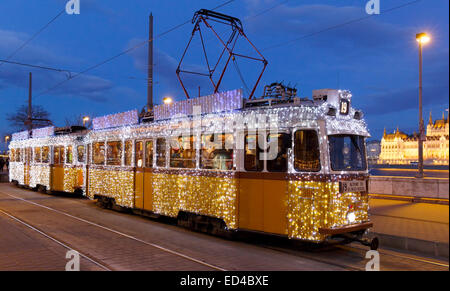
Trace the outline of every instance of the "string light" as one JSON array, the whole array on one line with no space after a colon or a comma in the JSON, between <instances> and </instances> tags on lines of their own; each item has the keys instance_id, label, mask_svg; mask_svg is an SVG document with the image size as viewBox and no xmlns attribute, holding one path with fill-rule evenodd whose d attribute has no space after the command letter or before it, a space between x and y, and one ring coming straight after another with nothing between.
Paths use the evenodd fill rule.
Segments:
<instances>
[{"instance_id":1,"label":"string light","mask_svg":"<svg viewBox=\"0 0 450 291\"><path fill-rule=\"evenodd\" d=\"M157 151L156 138L163 138L168 141L173 137L184 136L195 136L196 157L200 156L202 134L226 133L233 136L235 157L241 155L244 148L243 133L247 131L265 130L291 131L295 129L305 129L318 131L322 167L318 173L299 173L294 169L294 154L289 155L285 189L279 190L286 193L287 227L284 234L292 238L314 241L323 241L327 236L320 233L320 228L333 228L368 221L368 196L360 193L339 193L339 182L345 180L367 180L367 173L352 175L344 171L332 172L328 155L328 135L343 134L370 136L364 119L355 119L356 110L351 105L351 94L347 91L338 91L339 96L349 102L348 114L341 114L338 109L335 116L328 115L330 107L339 108L339 103L334 100L330 102L300 102L288 106L243 108L242 89L199 98L156 106L154 110L155 122L138 124L138 114L136 110L93 119L93 132L58 136L49 128L33 132L33 138L28 138L27 132L15 134L10 145L11 150L48 146L73 146L73 163L64 167L64 191L71 192L78 186L88 184L89 191L83 188L85 195L92 199L97 195L113 198L117 205L135 209L135 166L136 149L132 146L131 163L128 167L90 164L87 178L86 162L78 162L77 145L86 146L103 142L105 159L107 162L107 142L121 142L122 148L121 152L122 166L125 161L125 141L153 139L153 153ZM234 171L201 170L198 157L195 169L178 169L168 168L170 144L166 142L166 167L156 167L157 159L153 158L150 188L146 194L152 196L152 211L157 214L175 217L182 211L223 219L229 229L238 229L239 172L244 171L244 167L237 158L233 158ZM30 186L43 185L50 189L50 165L36 162L30 164ZM24 184L25 167L22 162L11 161L10 178ZM93 146L85 158L93 162Z\"/></svg>"}]
</instances>

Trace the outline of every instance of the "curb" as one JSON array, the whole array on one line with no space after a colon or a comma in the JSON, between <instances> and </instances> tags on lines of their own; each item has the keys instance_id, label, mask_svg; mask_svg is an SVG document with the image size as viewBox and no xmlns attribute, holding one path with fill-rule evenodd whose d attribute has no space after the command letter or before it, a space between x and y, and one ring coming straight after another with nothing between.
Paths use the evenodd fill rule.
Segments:
<instances>
[{"instance_id":1,"label":"curb","mask_svg":"<svg viewBox=\"0 0 450 291\"><path fill-rule=\"evenodd\" d=\"M449 258L449 243L438 242L422 240L413 238L403 237L373 232L372 234L380 239L380 247L387 247L395 249L406 250L433 256L438 257Z\"/></svg>"},{"instance_id":2,"label":"curb","mask_svg":"<svg viewBox=\"0 0 450 291\"><path fill-rule=\"evenodd\" d=\"M449 205L449 199L431 198L418 197L404 196L395 195L379 194L369 194L369 197L372 199L392 200L403 201L413 203L425 203L432 204Z\"/></svg>"}]
</instances>

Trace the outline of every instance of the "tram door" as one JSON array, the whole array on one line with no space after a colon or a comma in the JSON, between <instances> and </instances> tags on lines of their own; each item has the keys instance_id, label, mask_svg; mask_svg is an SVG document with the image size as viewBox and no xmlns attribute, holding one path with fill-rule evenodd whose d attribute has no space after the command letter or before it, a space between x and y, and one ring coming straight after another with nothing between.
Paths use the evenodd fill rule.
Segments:
<instances>
[{"instance_id":1,"label":"tram door","mask_svg":"<svg viewBox=\"0 0 450 291\"><path fill-rule=\"evenodd\" d=\"M149 140L137 141L135 144L135 163L136 167L135 186L135 208L151 211L153 210L153 190L152 183L153 175L152 171L153 165L153 159L154 147L153 140Z\"/></svg>"},{"instance_id":2,"label":"tram door","mask_svg":"<svg viewBox=\"0 0 450 291\"><path fill-rule=\"evenodd\" d=\"M145 158L144 181L144 186L143 205L143 209L148 211L152 211L153 209L153 166L154 147L154 143L151 139L145 141Z\"/></svg>"},{"instance_id":3,"label":"tram door","mask_svg":"<svg viewBox=\"0 0 450 291\"><path fill-rule=\"evenodd\" d=\"M53 156L53 164L51 172L51 190L58 191L63 191L64 189L64 147L60 146L56 146L54 147Z\"/></svg>"},{"instance_id":4,"label":"tram door","mask_svg":"<svg viewBox=\"0 0 450 291\"><path fill-rule=\"evenodd\" d=\"M29 186L30 184L30 168L32 156L32 149L30 148L26 148L25 150L24 169L24 185Z\"/></svg>"},{"instance_id":5,"label":"tram door","mask_svg":"<svg viewBox=\"0 0 450 291\"><path fill-rule=\"evenodd\" d=\"M144 170L145 172L144 163L144 141L136 141L134 147L135 145L135 166L136 170L135 175L135 208L139 209L143 209L144 203Z\"/></svg>"}]
</instances>

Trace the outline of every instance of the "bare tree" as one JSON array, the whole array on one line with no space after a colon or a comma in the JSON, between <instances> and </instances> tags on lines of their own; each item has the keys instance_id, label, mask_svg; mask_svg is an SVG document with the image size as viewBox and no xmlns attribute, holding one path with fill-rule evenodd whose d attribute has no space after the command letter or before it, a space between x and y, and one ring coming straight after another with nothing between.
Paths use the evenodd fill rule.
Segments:
<instances>
[{"instance_id":1,"label":"bare tree","mask_svg":"<svg viewBox=\"0 0 450 291\"><path fill-rule=\"evenodd\" d=\"M18 130L24 130L28 129L28 125L26 123L28 119L28 105L21 105L14 113L8 114L6 118L9 122L12 127ZM40 105L34 105L32 108L32 120L33 118L32 127L37 128L48 126L52 124L50 120L50 113L46 110Z\"/></svg>"},{"instance_id":2,"label":"bare tree","mask_svg":"<svg viewBox=\"0 0 450 291\"><path fill-rule=\"evenodd\" d=\"M65 119L65 126L83 126L87 128L90 128L92 125L92 120L91 116L93 116L92 114L90 115L74 114L66 118ZM86 116L87 118L88 116L87 120L84 120Z\"/></svg>"}]
</instances>

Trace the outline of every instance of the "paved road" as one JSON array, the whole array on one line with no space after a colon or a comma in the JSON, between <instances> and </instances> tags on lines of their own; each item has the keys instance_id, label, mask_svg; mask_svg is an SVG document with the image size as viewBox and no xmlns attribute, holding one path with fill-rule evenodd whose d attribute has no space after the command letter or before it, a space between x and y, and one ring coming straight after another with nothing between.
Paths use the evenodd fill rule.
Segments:
<instances>
[{"instance_id":1,"label":"paved road","mask_svg":"<svg viewBox=\"0 0 450 291\"><path fill-rule=\"evenodd\" d=\"M170 224L141 217L98 208L93 201L80 198L48 195L14 187L8 184L0 184L0 264L0 270L64 270L67 250L74 249L82 255L81 262L81 270L256 270L363 270L366 263L365 255L366 249L359 246L333 247L308 252L302 244L295 244L288 240L249 235L245 240L227 240L186 230ZM448 270L448 266L440 266L394 253L382 250L381 270Z\"/></svg>"},{"instance_id":2,"label":"paved road","mask_svg":"<svg viewBox=\"0 0 450 291\"><path fill-rule=\"evenodd\" d=\"M371 168L373 169L369 169L369 173L374 176L391 176L410 177L414 177L418 174L416 169L408 169L386 168ZM449 171L447 170L437 170L425 169L424 171L425 177L432 178L449 178Z\"/></svg>"}]
</instances>

